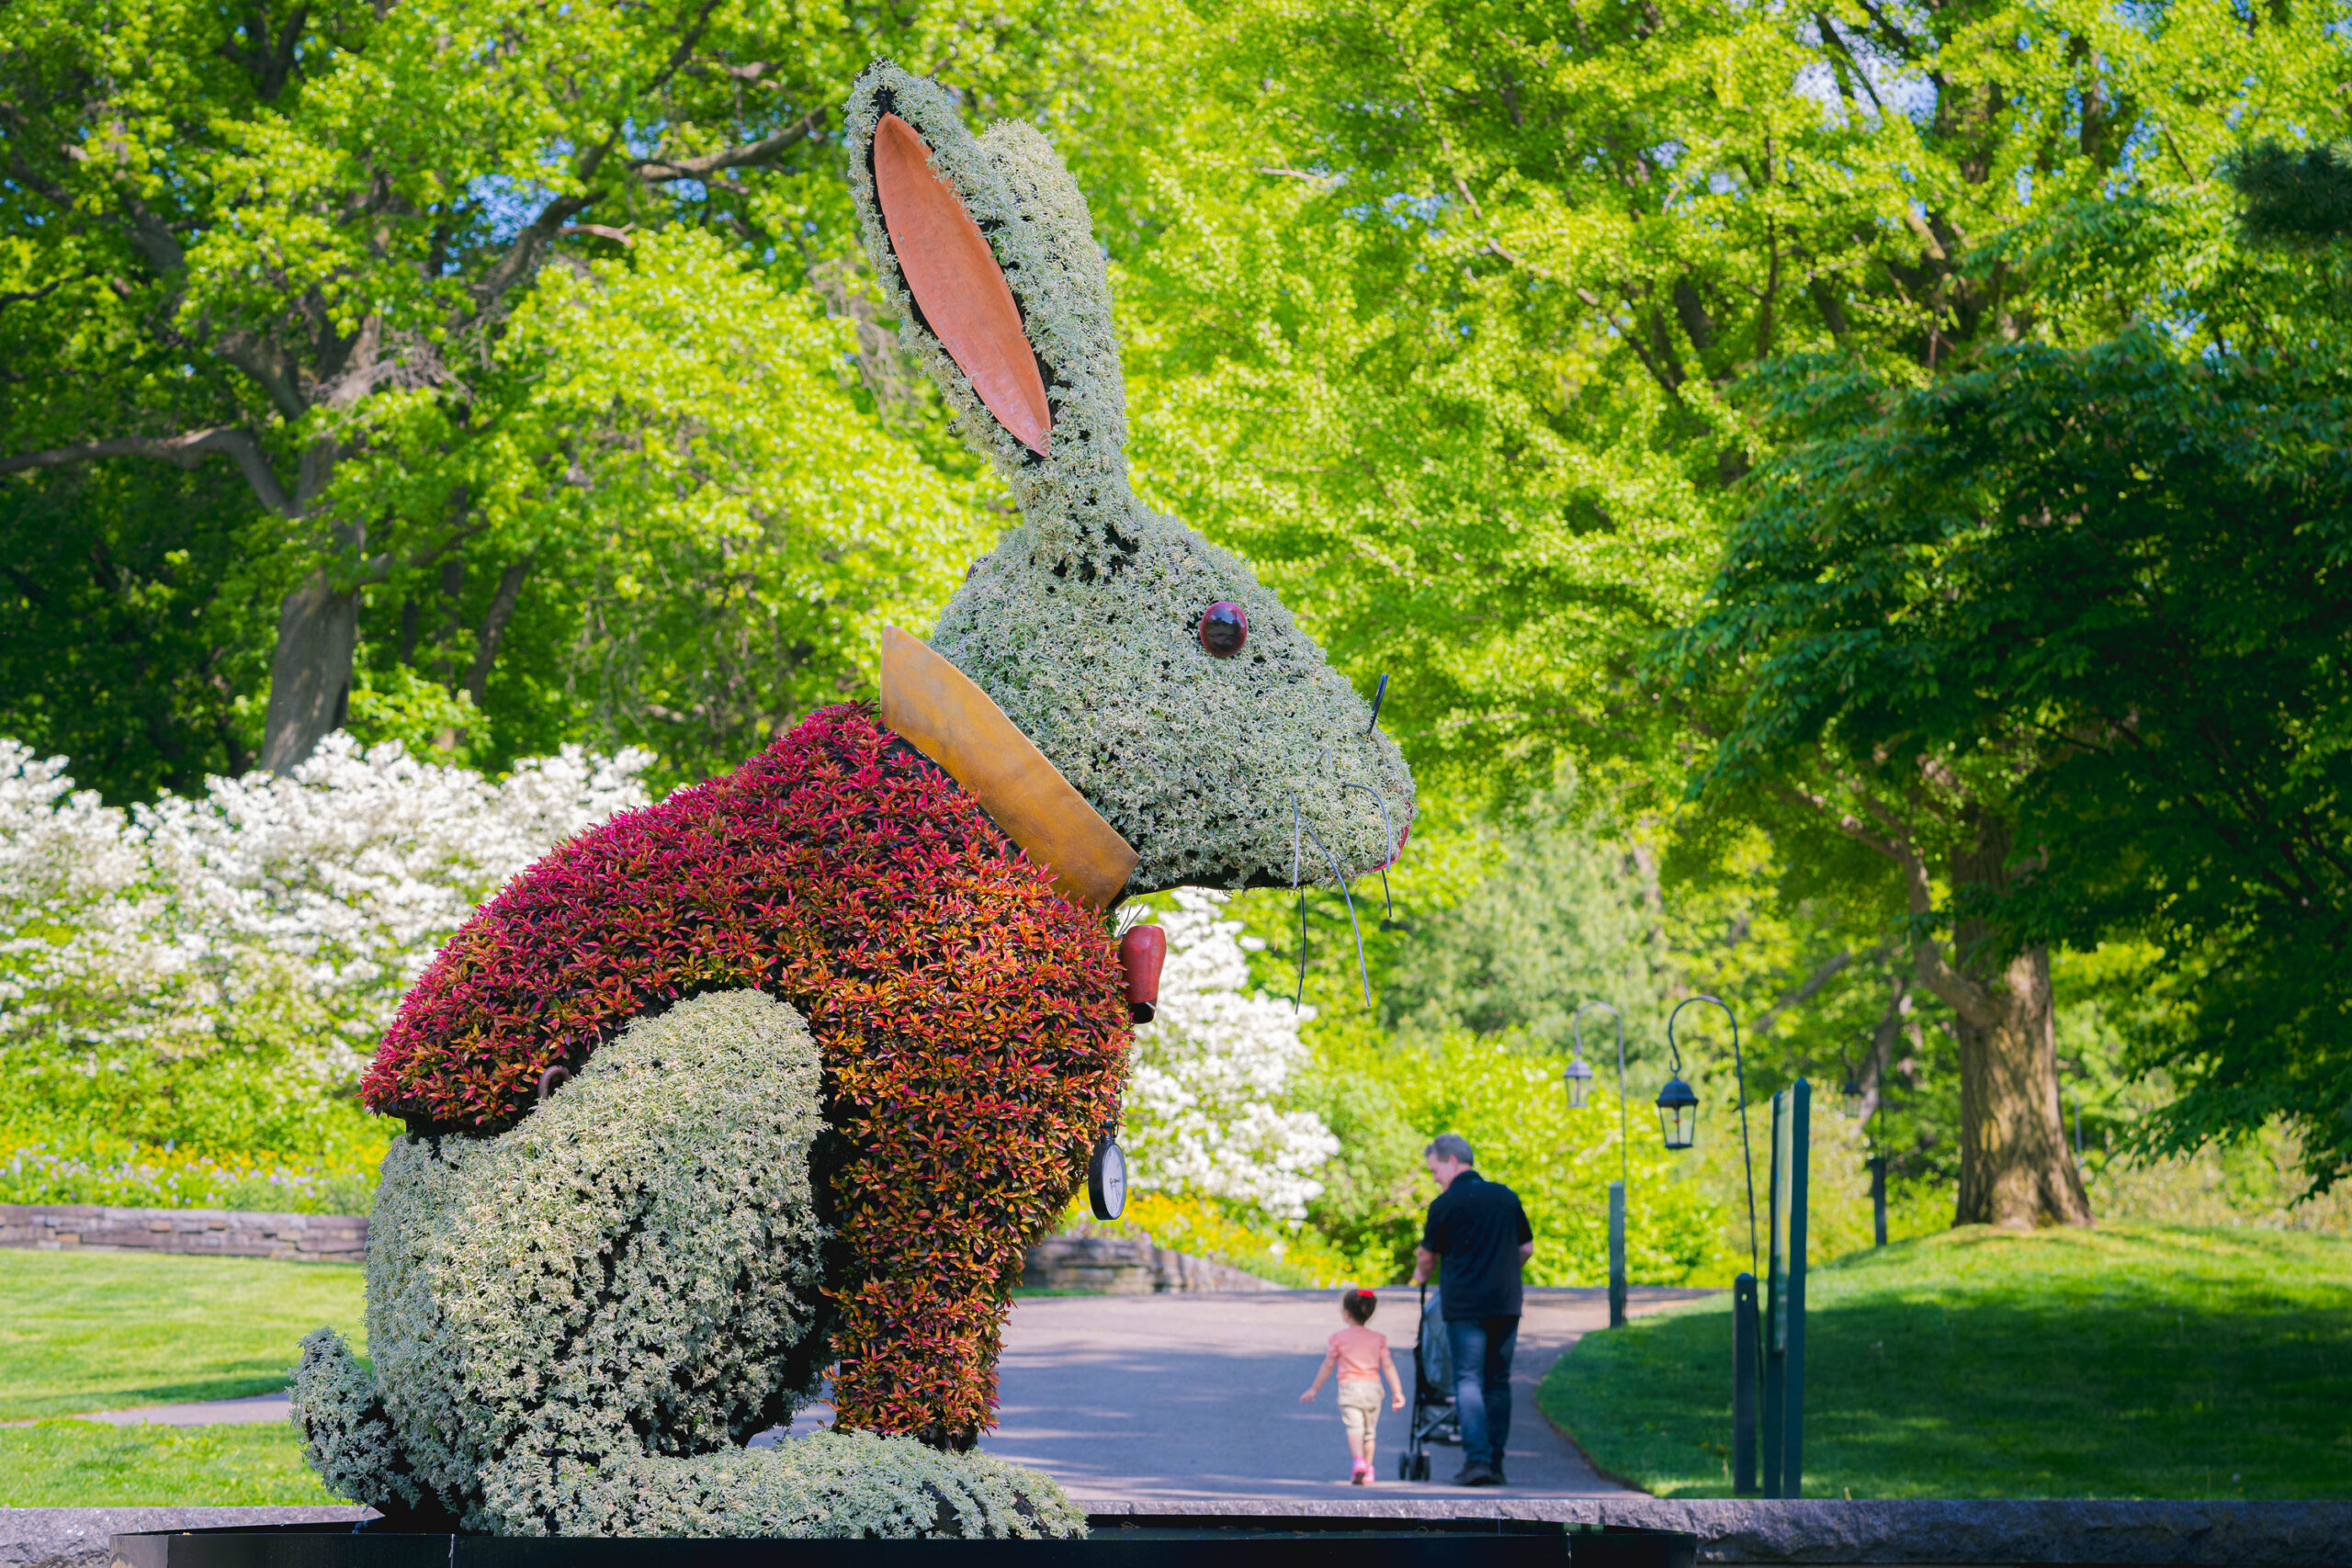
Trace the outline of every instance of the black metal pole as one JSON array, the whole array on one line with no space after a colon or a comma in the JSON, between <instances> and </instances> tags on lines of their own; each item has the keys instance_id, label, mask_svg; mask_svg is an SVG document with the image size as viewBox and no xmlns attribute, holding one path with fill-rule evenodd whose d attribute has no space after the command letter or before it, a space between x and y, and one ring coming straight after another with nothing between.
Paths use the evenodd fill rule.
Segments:
<instances>
[{"instance_id":1,"label":"black metal pole","mask_svg":"<svg viewBox=\"0 0 2352 1568\"><path fill-rule=\"evenodd\" d=\"M1627 1292L1625 1219L1626 1194L1623 1180L1610 1183L1610 1247L1609 1303L1610 1327L1623 1327L1627 1321L1626 1309Z\"/></svg>"},{"instance_id":2,"label":"black metal pole","mask_svg":"<svg viewBox=\"0 0 2352 1568\"><path fill-rule=\"evenodd\" d=\"M1743 1159L1751 1257L1751 1279L1758 1267L1752 1155L1744 1086L1744 1062L1741 1056L1736 1016L1727 1003L1709 994L1687 998L1670 1012L1667 1030L1669 1050L1679 1053L1674 1035L1675 1021L1683 1009L1700 1002L1712 1003L1725 1012L1731 1025L1742 1134Z\"/></svg>"},{"instance_id":3,"label":"black metal pole","mask_svg":"<svg viewBox=\"0 0 2352 1568\"><path fill-rule=\"evenodd\" d=\"M1869 1157L1867 1164L1871 1178L1871 1193L1873 1208L1874 1247L1883 1247L1887 1245L1886 1156L1874 1155Z\"/></svg>"},{"instance_id":4,"label":"black metal pole","mask_svg":"<svg viewBox=\"0 0 2352 1568\"><path fill-rule=\"evenodd\" d=\"M1609 1013L1615 1021L1618 1090L1621 1117L1621 1180L1611 1184L1610 1201L1610 1268L1609 1283L1610 1327L1625 1326L1627 1289L1625 1224L1625 1195L1629 1174L1629 1124L1624 1086L1625 1066L1623 1016L1611 1004L1596 1000L1582 1004L1571 1020L1577 1056L1581 1057L1580 1020L1584 1011L1596 1007Z\"/></svg>"},{"instance_id":5,"label":"black metal pole","mask_svg":"<svg viewBox=\"0 0 2352 1568\"><path fill-rule=\"evenodd\" d=\"M1669 1015L1667 1032L1669 1049L1679 1062L1674 1030L1680 1010L1698 1002L1710 1002L1724 1011L1730 1021L1738 1095L1752 1269L1735 1280L1735 1348L1736 1352L1734 1461L1736 1495L1756 1495L1757 1383L1761 1346L1756 1294L1756 1271L1758 1266L1752 1157L1736 1015L1726 1002L1712 995L1685 998Z\"/></svg>"},{"instance_id":6,"label":"black metal pole","mask_svg":"<svg viewBox=\"0 0 2352 1568\"><path fill-rule=\"evenodd\" d=\"M1752 1273L1740 1273L1736 1279L1734 1288L1734 1341L1735 1361L1733 1477L1735 1495L1758 1496L1758 1357L1760 1347L1756 1279Z\"/></svg>"}]
</instances>

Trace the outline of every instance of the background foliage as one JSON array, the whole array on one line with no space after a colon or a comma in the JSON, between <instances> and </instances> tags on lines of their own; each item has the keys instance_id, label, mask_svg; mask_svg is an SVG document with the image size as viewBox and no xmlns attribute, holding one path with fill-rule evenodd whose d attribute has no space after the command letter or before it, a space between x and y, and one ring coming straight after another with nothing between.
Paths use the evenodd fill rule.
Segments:
<instances>
[{"instance_id":1,"label":"background foliage","mask_svg":"<svg viewBox=\"0 0 2352 1568\"><path fill-rule=\"evenodd\" d=\"M1445 1120L1504 1150L1530 1117L1521 1179L1559 1192L1563 1278L1589 1265L1574 1226L1611 1156L1598 1134L1537 1106L1586 998L1623 1008L1636 1108L1665 1072L1665 1015L1698 993L1738 1010L1750 1103L1804 1073L1829 1103L1850 1077L1895 1175L1897 1234L1948 1222L1961 1122L1954 1015L1917 977L1919 942L1977 915L2052 949L2059 1063L2097 1209L2338 1224L2338 1206L2290 1201L2346 1161L2340 619L2346 47L2340 6L1986 0L1915 8L1590 0L1552 7L1171 0L1111 12L1059 0L851 14L753 0L695 7L139 6L85 0L0 23L0 721L19 785L58 754L97 799L28 794L0 832L14 868L94 832L74 874L6 870L0 1091L15 1191L239 1191L241 1160L295 1183L364 1167L368 1134L334 1068L449 922L386 926L368 973L260 986L271 943L225 913L188 919L143 825L218 814L261 747L282 600L313 576L356 605L346 732L509 788L521 759L641 747L652 792L731 766L811 708L866 690L878 626L922 626L1007 512L897 350L853 243L828 114L854 70L884 51L947 83L975 118L1032 118L1069 153L1112 257L1143 490L1250 560L1363 688L1380 672L1425 801L1385 930L1359 883L1374 1009L1351 999L1353 937L1336 896L1312 894L1297 1069L1250 1104L1340 1139L1306 1208L1197 1181L1154 1200L1311 1271L1391 1269L1425 1195L1417 1148ZM1917 913L1895 865L1790 795L1879 742L1928 737L1960 759L1961 781L2068 855L2009 906L1968 908L1939 869ZM1746 1250L1726 1039L1698 1008L1682 1015L1707 1129L1644 1242L1660 1272L1703 1276ZM1289 996L1301 957L1294 905L1261 892L1229 907L1261 949L1245 990ZM2151 581L2195 592L2192 636L2132 597ZM435 897L484 897L487 860Z\"/></svg>"}]
</instances>

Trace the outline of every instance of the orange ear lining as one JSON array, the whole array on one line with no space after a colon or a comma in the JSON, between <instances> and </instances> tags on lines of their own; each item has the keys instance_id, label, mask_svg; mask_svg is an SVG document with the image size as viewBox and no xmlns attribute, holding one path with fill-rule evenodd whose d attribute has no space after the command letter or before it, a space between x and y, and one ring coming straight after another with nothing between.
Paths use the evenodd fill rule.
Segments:
<instances>
[{"instance_id":1,"label":"orange ear lining","mask_svg":"<svg viewBox=\"0 0 2352 1568\"><path fill-rule=\"evenodd\" d=\"M931 167L926 146L910 124L893 113L884 113L876 128L873 147L876 197L899 265L926 322L992 414L1018 439L1041 457L1047 453L1051 417L1035 354L1026 337L1012 294L982 233L960 200Z\"/></svg>"}]
</instances>

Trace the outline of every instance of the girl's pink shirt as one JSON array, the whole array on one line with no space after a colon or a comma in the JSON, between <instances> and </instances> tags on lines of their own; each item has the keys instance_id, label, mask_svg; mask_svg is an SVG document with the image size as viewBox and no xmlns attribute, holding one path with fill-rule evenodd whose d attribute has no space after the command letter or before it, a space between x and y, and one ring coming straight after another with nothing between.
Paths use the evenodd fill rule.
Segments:
<instances>
[{"instance_id":1,"label":"girl's pink shirt","mask_svg":"<svg viewBox=\"0 0 2352 1568\"><path fill-rule=\"evenodd\" d=\"M1328 1360L1336 1360L1338 1381L1380 1381L1382 1366L1388 1359L1388 1346L1385 1336L1362 1325L1351 1325L1336 1331L1330 1336Z\"/></svg>"}]
</instances>

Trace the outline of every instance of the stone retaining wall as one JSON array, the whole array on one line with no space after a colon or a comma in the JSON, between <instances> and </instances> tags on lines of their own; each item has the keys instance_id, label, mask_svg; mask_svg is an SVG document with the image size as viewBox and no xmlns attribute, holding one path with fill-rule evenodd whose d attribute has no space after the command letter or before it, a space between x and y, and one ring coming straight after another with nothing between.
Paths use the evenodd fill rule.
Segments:
<instances>
[{"instance_id":1,"label":"stone retaining wall","mask_svg":"<svg viewBox=\"0 0 2352 1568\"><path fill-rule=\"evenodd\" d=\"M1147 1241L1111 1237L1053 1236L1029 1247L1022 1280L1023 1286L1116 1295L1161 1293L1171 1292L1262 1292L1287 1288L1219 1263L1157 1247Z\"/></svg>"},{"instance_id":2,"label":"stone retaining wall","mask_svg":"<svg viewBox=\"0 0 2352 1568\"><path fill-rule=\"evenodd\" d=\"M214 1256L356 1261L365 1258L368 1223L366 1217L212 1210L175 1210L85 1205L0 1205L0 1246L47 1250L77 1249L130 1250Z\"/></svg>"},{"instance_id":3,"label":"stone retaining wall","mask_svg":"<svg viewBox=\"0 0 2352 1568\"><path fill-rule=\"evenodd\" d=\"M0 1246L40 1249L130 1250L218 1256L352 1261L366 1258L368 1221L363 1216L132 1208L89 1205L0 1205ZM1280 1286L1224 1265L1124 1238L1056 1236L1030 1247L1022 1281L1025 1286L1116 1294L1275 1290Z\"/></svg>"}]
</instances>

